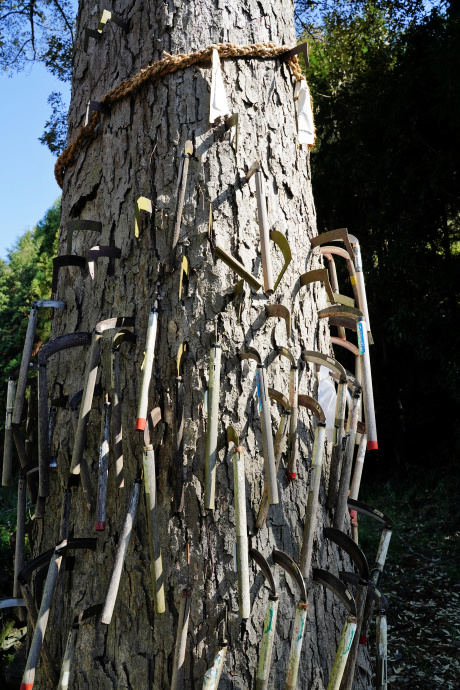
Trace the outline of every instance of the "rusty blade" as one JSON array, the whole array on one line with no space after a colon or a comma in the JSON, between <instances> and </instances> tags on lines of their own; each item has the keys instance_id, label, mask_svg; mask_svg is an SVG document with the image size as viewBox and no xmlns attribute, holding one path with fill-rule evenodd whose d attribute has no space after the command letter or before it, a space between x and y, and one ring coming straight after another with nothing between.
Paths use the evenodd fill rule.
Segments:
<instances>
[{"instance_id":1,"label":"rusty blade","mask_svg":"<svg viewBox=\"0 0 460 690\"><path fill-rule=\"evenodd\" d=\"M301 600L307 603L307 595L304 580L298 566L290 556L284 552L276 550L273 550L272 555L274 562L288 572L292 578L296 581L300 591Z\"/></svg>"},{"instance_id":2,"label":"rusty blade","mask_svg":"<svg viewBox=\"0 0 460 690\"><path fill-rule=\"evenodd\" d=\"M320 352L314 351L303 350L301 354L302 360L305 361L327 367L329 369L338 375L342 379L346 379L346 373L344 368L338 361L331 357Z\"/></svg>"},{"instance_id":3,"label":"rusty blade","mask_svg":"<svg viewBox=\"0 0 460 690\"><path fill-rule=\"evenodd\" d=\"M307 408L311 412L317 417L319 422L325 423L326 419L325 414L319 402L312 397L304 394L298 394L298 405Z\"/></svg>"},{"instance_id":4,"label":"rusty blade","mask_svg":"<svg viewBox=\"0 0 460 690\"><path fill-rule=\"evenodd\" d=\"M246 351L240 352L238 354L239 359L242 360L247 359L251 359L255 360L258 364L261 364L261 358L259 353L256 349L252 347L248 347Z\"/></svg>"},{"instance_id":5,"label":"rusty blade","mask_svg":"<svg viewBox=\"0 0 460 690\"><path fill-rule=\"evenodd\" d=\"M285 410L289 411L291 410L291 406L288 399L285 395L273 388L268 388L268 393L270 398L278 402Z\"/></svg>"}]
</instances>

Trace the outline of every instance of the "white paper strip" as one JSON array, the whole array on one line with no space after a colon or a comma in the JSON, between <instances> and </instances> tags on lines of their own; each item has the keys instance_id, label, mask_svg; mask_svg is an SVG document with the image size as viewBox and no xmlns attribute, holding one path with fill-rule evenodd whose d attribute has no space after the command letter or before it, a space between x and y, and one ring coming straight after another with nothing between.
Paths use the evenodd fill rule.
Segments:
<instances>
[{"instance_id":1,"label":"white paper strip","mask_svg":"<svg viewBox=\"0 0 460 690\"><path fill-rule=\"evenodd\" d=\"M314 132L314 122L309 88L306 80L302 79L300 82L296 82L295 91L295 96L297 103L298 138L299 144L313 144L315 139Z\"/></svg>"},{"instance_id":2,"label":"white paper strip","mask_svg":"<svg viewBox=\"0 0 460 690\"><path fill-rule=\"evenodd\" d=\"M212 55L212 80L211 87L210 110L210 115L209 120L211 124L218 118L229 114L229 109L222 76L218 51L213 48Z\"/></svg>"}]
</instances>

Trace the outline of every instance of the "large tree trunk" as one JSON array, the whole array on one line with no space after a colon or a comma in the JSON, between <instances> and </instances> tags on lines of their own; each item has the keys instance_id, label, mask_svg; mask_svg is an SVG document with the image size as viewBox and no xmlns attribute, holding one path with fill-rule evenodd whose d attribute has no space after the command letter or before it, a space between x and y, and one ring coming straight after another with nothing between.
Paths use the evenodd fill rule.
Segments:
<instances>
[{"instance_id":1,"label":"large tree trunk","mask_svg":"<svg viewBox=\"0 0 460 690\"><path fill-rule=\"evenodd\" d=\"M116 489L114 466L110 465L106 532L101 534L97 554L77 551L74 571L65 574L63 611L59 628L51 615L47 636L59 663L74 614L105 599L133 479L141 475L143 441L134 429L149 310L158 297L160 317L149 407L160 406L164 415L155 437L159 509L166 603L166 613L154 614L145 502L142 493L111 625L92 620L80 628L71 683L72 689L170 688L181 593L187 582L185 543L190 542L191 611L183 688L199 688L218 648L217 622L227 602L229 610L229 650L219 688L254 688L268 591L258 568L250 567L252 612L242 636L233 559L235 531L232 455L222 445L226 426L234 424L246 453L246 488L248 527L252 536L264 482L261 435L254 364L239 361L237 352L254 345L269 366L269 384L288 395L288 361L274 357L274 345L286 345L299 360L301 347L329 352L327 326L317 320L317 309L327 305L322 287L299 289L299 274L321 265L317 254L313 258L309 238L316 233L307 147L297 145L293 77L288 67L280 59L223 59L222 70L232 113L239 113L238 153L223 125L209 126L210 64L201 64L164 77L114 107L110 116L102 119L98 136L80 151L76 163L65 172L59 254L66 254L66 223L76 218L102 221L102 234L75 232L72 253L85 255L91 246L114 244L122 250L122 260L99 259L94 281L78 268L61 269L57 297L66 301L67 310L54 316L52 337L75 331L92 331L98 321L114 316L135 316L137 344L121 346L124 488ZM217 42L296 44L291 0L197 0L148 3L119 0L112 9L130 24L128 33L109 21L99 42L90 39L88 53L83 52L84 27L97 27L103 7L81 2L69 123L71 140L83 122L88 99L99 100L112 87L165 55L195 51ZM237 303L226 300L239 278L216 256L207 237L211 202L215 241L241 260L249 271L262 277L254 179L245 184L245 172L260 158L267 191L270 227L286 234L294 256L278 290L269 299L245 286L240 323ZM298 481L287 483L284 468L278 472L280 504L270 508L267 526L252 538L252 545L269 558L274 547L285 551L299 562L313 435L313 422L304 409L299 415ZM297 688L325 689L346 613L340 603L308 579L309 613ZM203 504L206 419L203 401L208 379L209 350L217 321L223 353L219 412L219 436L222 446L218 457L215 511L206 511ZM62 492L67 483L74 436L69 411L59 411L54 446L58 453L58 471L53 480L44 520L36 522L33 544L34 555L56 543ZM281 596L269 687L283 688L298 593L292 581L273 565ZM48 376L50 400L58 392L58 382L71 397L83 386L87 349L65 351L52 359ZM160 267L169 255L181 155L187 139L194 140L175 270L169 274ZM179 464L174 449L172 413L176 356L185 341L188 353L182 370L186 412L182 455ZM323 478L313 564L337 572L346 565L320 535L327 521ZM85 452L95 493L104 396L94 400ZM73 493L70 537L92 536L95 516L86 511L80 488ZM288 341L284 321L265 318L265 304L280 302L292 309L293 337ZM140 194L152 200L154 214L141 213L140 238L134 236L135 200ZM110 391L110 340L105 340L100 368L103 391ZM309 366L299 369L300 392L316 394L315 374ZM178 301L180 256L186 255L190 266L189 286ZM174 495L184 474L183 510L174 512ZM358 688L371 688L365 659ZM272 246L275 276L282 266L281 253ZM36 688L47 688L44 672L39 670ZM274 432L280 413L272 406Z\"/></svg>"}]
</instances>

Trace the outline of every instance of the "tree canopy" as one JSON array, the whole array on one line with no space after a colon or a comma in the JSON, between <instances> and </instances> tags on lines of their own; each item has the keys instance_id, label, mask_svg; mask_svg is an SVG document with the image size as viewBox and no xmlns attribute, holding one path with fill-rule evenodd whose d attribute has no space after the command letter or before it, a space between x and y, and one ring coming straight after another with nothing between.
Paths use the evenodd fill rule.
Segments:
<instances>
[{"instance_id":1,"label":"tree canopy","mask_svg":"<svg viewBox=\"0 0 460 690\"><path fill-rule=\"evenodd\" d=\"M426 424L435 406L440 405L453 433L442 442L445 458L459 441L455 428L460 372L454 353L459 334L457 313L460 293L456 276L459 272L460 202L458 179L460 96L455 84L458 63L459 17L453 8L436 7L428 15L397 28L377 5L368 3L359 14L348 18L333 11L324 17L322 28L311 41L311 65L309 80L315 104L318 142L312 157L312 178L320 232L344 225L360 239L364 252L372 325L376 337L374 368L380 403L380 427L386 437L386 447L398 456L418 452L428 460L435 448L426 442Z\"/></svg>"}]
</instances>

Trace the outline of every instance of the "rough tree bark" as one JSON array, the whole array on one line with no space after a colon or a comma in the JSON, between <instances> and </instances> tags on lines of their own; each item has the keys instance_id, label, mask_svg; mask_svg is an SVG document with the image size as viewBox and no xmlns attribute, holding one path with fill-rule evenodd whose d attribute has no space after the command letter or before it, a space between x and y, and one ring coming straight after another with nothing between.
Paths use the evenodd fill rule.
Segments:
<instances>
[{"instance_id":1,"label":"rough tree bark","mask_svg":"<svg viewBox=\"0 0 460 690\"><path fill-rule=\"evenodd\" d=\"M217 650L217 622L226 602L229 608L229 650L219 688L254 688L267 594L260 570L251 568L251 616L242 637L233 560L235 529L231 454L223 446L218 458L215 511L203 510L206 427L203 399L207 385L209 350L217 320L223 349L219 418L222 446L226 425L234 424L246 453L246 485L248 528L252 535L264 481L261 436L254 365L239 361L237 351L253 345L269 363L268 384L288 394L288 361L274 357L274 345L285 345L300 359L301 347L329 352L328 327L318 321L317 310L327 305L324 290L319 284L299 292L299 274L322 265L320 255L312 253L309 238L316 233L308 150L297 145L293 79L288 67L278 59L228 59L221 62L231 112L239 114L238 153L222 123L209 126L210 64L202 64L165 77L115 107L101 123L99 136L79 153L76 164L65 172L59 254L66 254L66 222L77 218L102 221L102 234L75 232L72 253L85 254L92 246L113 244L121 248L122 260L99 259L94 281L78 268L61 269L57 297L66 301L67 311L53 315L52 337L75 331L92 331L97 321L114 316L135 316L137 343L120 347L125 488L115 487L114 466L110 465L106 532L99 536L98 553L77 553L73 571L66 573L60 626L48 625L49 644L59 664L73 615L105 598L132 482L142 468L142 443L134 429L148 313L157 297L160 315L149 409L159 404L164 414L155 436L159 511L167 612L155 616L152 598L145 503L142 494L111 625L90 622L80 628L71 685L75 689L169 688L181 592L186 583L185 539L190 540L192 601L183 687L199 688ZM104 6L81 2L69 124L70 141L84 120L87 100L99 100L110 88L167 53L192 52L216 42L250 43L271 41L292 46L296 44L291 0L170 0L151 2L117 0L111 9L130 24L127 32L109 21L99 42L90 39L87 54L83 50L84 27L96 28ZM218 243L239 258L253 274L262 276L254 178L246 185L245 174L256 158L261 160L267 193L270 227L286 234L294 256L280 286L270 300L245 285L240 323L235 303L226 299L239 278L215 256L208 238L209 204L213 204L213 231ZM299 562L313 435L313 421L303 408L299 414L298 480L289 484L282 468L278 474L280 505L270 507L266 528L252 538L252 545L269 558L273 548L284 550ZM343 606L308 579L309 613L297 688L325 689L345 617ZM39 554L57 542L62 491L67 482L74 438L70 411L59 409L54 444L59 457L44 520L35 522L32 554ZM183 369L185 403L183 512L173 512L173 487L179 473L173 453L171 401L176 354L184 341L189 348ZM178 298L179 269L165 274L160 267L169 253L181 153L188 138L193 141L177 261L185 254L190 264L189 284L180 302ZM294 584L273 565L281 596L269 687L283 688L297 596ZM48 379L50 400L60 385L72 397L84 382L86 348L62 352L51 360ZM320 536L328 519L324 507L328 464L326 460L313 564L336 572L348 565ZM85 451L95 491L104 396L94 400ZM92 536L95 525L78 488L73 494L70 537ZM288 341L284 321L266 318L264 304L280 302L292 309L293 335ZM153 214L141 213L140 238L134 236L135 199L140 195L152 199ZM104 340L100 379L105 392L110 388L110 340ZM301 366L299 391L316 395L316 380L310 366ZM367 660L363 656L357 689L371 688ZM282 256L271 244L276 276L282 265ZM36 688L48 687L42 670L38 671ZM272 403L273 432L280 418Z\"/></svg>"}]
</instances>

